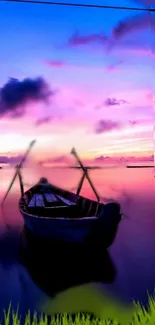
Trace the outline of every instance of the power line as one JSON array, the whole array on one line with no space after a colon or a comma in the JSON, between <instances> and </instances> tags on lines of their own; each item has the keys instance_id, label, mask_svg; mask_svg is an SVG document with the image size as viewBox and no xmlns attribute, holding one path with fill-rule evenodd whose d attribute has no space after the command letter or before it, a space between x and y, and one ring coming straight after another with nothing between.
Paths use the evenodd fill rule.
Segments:
<instances>
[{"instance_id":1,"label":"power line","mask_svg":"<svg viewBox=\"0 0 155 325\"><path fill-rule=\"evenodd\" d=\"M143 11L155 12L155 9L151 8L147 8L127 7L121 6L117 7L115 6L101 5L89 4L81 3L83 4L77 3L62 2L48 1L30 0L2 0L0 1L7 2L24 3L36 4L53 5L63 6L76 7L97 8L95 9L113 9L126 10Z\"/></svg>"}]
</instances>

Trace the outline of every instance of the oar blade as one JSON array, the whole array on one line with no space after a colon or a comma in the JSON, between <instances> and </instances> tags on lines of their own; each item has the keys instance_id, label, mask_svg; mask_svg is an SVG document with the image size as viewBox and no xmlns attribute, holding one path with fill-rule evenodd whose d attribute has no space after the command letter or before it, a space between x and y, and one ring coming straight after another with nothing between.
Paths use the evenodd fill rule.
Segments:
<instances>
[{"instance_id":1,"label":"oar blade","mask_svg":"<svg viewBox=\"0 0 155 325\"><path fill-rule=\"evenodd\" d=\"M100 201L99 195L98 194L90 178L87 170L83 165L83 164L78 156L76 151L75 148L72 148L71 153L72 154L74 155L81 168L85 174L86 177L92 189L96 196L98 201Z\"/></svg>"},{"instance_id":2,"label":"oar blade","mask_svg":"<svg viewBox=\"0 0 155 325\"><path fill-rule=\"evenodd\" d=\"M16 170L12 180L6 193L1 203L1 207L3 205L13 185L17 176L19 169L23 167L22 166L24 163L27 157L30 152L30 151L36 142L36 140L32 140L29 145L22 159L21 160L20 164L18 166L18 170L16 165Z\"/></svg>"}]
</instances>

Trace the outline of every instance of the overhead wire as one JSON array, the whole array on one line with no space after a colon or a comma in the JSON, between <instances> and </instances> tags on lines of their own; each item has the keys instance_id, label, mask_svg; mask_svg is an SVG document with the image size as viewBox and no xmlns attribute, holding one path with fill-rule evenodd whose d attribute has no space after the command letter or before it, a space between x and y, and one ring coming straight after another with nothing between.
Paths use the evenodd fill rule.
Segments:
<instances>
[{"instance_id":1,"label":"overhead wire","mask_svg":"<svg viewBox=\"0 0 155 325\"><path fill-rule=\"evenodd\" d=\"M95 8L98 9L109 9L124 10L141 11L146 11L155 12L155 8L142 8L134 7L118 6L114 6L91 4L81 3L63 2L52 1L30 0L2 0L0 1L9 3L8 2L34 4L55 5L60 6L77 7Z\"/></svg>"}]
</instances>

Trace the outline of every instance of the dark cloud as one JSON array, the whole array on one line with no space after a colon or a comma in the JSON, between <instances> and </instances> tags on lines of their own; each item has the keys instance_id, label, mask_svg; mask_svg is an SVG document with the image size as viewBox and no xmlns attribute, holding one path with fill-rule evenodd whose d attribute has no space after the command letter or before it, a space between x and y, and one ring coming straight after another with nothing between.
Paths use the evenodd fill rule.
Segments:
<instances>
[{"instance_id":1,"label":"dark cloud","mask_svg":"<svg viewBox=\"0 0 155 325\"><path fill-rule=\"evenodd\" d=\"M54 95L54 92L50 90L48 85L43 78L39 77L35 79L26 78L21 81L17 79L13 78L10 78L7 83L6 82L2 88L0 88L0 117L6 115L4 114L9 114L14 118L22 116L25 113L24 104L26 104L30 101L37 102L43 101L47 103L48 100L51 95Z\"/></svg>"},{"instance_id":2,"label":"dark cloud","mask_svg":"<svg viewBox=\"0 0 155 325\"><path fill-rule=\"evenodd\" d=\"M95 133L99 134L102 133L107 132L112 130L121 128L121 126L120 122L116 121L108 120L99 120L97 124L95 129Z\"/></svg>"},{"instance_id":3,"label":"dark cloud","mask_svg":"<svg viewBox=\"0 0 155 325\"><path fill-rule=\"evenodd\" d=\"M106 106L113 106L117 105L117 106L122 104L126 104L127 102L124 100L118 100L115 98L107 98L104 103Z\"/></svg>"},{"instance_id":4,"label":"dark cloud","mask_svg":"<svg viewBox=\"0 0 155 325\"><path fill-rule=\"evenodd\" d=\"M77 46L87 45L95 42L97 43L101 43L103 44L107 41L107 37L103 34L102 33L96 34L84 35L80 35L79 32L75 32L69 39L67 45L70 46L76 47Z\"/></svg>"},{"instance_id":5,"label":"dark cloud","mask_svg":"<svg viewBox=\"0 0 155 325\"><path fill-rule=\"evenodd\" d=\"M146 14L137 15L130 17L122 21L121 21L114 27L113 32L112 34L113 38L117 40L122 38L129 34L129 33L134 32L148 28L150 28L150 32L151 30L151 28L155 28L155 16L148 14L150 13L144 13Z\"/></svg>"},{"instance_id":6,"label":"dark cloud","mask_svg":"<svg viewBox=\"0 0 155 325\"><path fill-rule=\"evenodd\" d=\"M49 123L52 119L52 117L50 116L46 116L48 117L41 118L37 120L36 120L35 124L36 126L40 126L40 125Z\"/></svg>"},{"instance_id":7,"label":"dark cloud","mask_svg":"<svg viewBox=\"0 0 155 325\"><path fill-rule=\"evenodd\" d=\"M136 3L141 4L148 8L152 7L152 5L155 5L155 0L132 0Z\"/></svg>"}]
</instances>

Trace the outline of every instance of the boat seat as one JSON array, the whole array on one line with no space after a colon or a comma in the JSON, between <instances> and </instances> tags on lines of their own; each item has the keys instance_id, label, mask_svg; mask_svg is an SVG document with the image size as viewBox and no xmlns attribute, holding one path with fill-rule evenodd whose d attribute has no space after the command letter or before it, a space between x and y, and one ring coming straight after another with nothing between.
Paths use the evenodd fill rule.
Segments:
<instances>
[{"instance_id":1,"label":"boat seat","mask_svg":"<svg viewBox=\"0 0 155 325\"><path fill-rule=\"evenodd\" d=\"M71 218L75 217L76 213L77 213L76 208L77 208L76 205L72 206L68 206L64 205L63 207L62 205L57 207L56 206L36 207L28 207L27 211L28 213L36 216L52 218Z\"/></svg>"}]
</instances>

